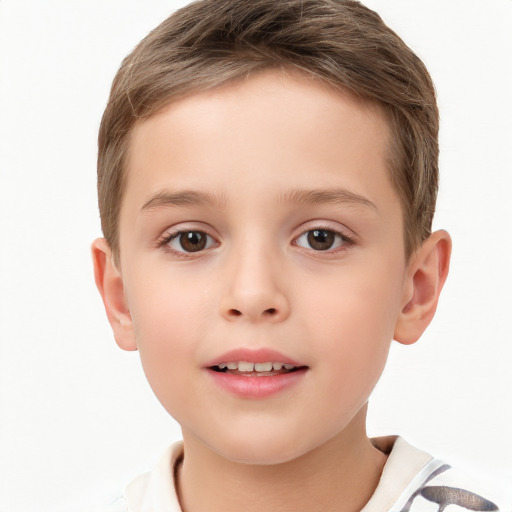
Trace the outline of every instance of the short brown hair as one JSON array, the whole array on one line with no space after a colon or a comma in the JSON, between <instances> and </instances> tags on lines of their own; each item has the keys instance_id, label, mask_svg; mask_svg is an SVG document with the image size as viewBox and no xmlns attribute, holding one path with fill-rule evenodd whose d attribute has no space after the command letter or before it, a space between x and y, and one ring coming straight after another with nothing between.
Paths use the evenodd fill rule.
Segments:
<instances>
[{"instance_id":1,"label":"short brown hair","mask_svg":"<svg viewBox=\"0 0 512 512\"><path fill-rule=\"evenodd\" d=\"M279 67L295 69L316 77L331 85L378 105L385 115L390 128L389 161L392 182L400 198L404 217L404 238L406 255L411 254L430 233L438 186L438 113L433 83L423 63L401 39L375 13L358 2L349 0L199 0L177 11L150 33L124 60L114 80L99 132L98 185L99 204L103 233L116 257L119 251L118 227L125 175L124 167L131 130L138 119L149 117L171 102L189 95L215 87L264 69Z\"/></svg>"}]
</instances>

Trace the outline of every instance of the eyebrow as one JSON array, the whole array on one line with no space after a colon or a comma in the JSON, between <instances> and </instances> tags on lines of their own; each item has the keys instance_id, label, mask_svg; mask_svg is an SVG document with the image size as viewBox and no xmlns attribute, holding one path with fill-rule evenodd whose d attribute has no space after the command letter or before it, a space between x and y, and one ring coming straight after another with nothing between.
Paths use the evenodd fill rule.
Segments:
<instances>
[{"instance_id":1,"label":"eyebrow","mask_svg":"<svg viewBox=\"0 0 512 512\"><path fill-rule=\"evenodd\" d=\"M310 190L294 189L278 196L278 202L289 202L306 205L326 204L335 203L366 207L372 209L377 213L379 213L377 206L371 201L365 197L345 189L316 189Z\"/></svg>"},{"instance_id":2,"label":"eyebrow","mask_svg":"<svg viewBox=\"0 0 512 512\"><path fill-rule=\"evenodd\" d=\"M141 212L154 209L160 207L171 207L176 206L178 207L196 205L204 205L214 207L219 207L225 204L226 200L223 196L209 193L187 190L173 192L165 190L163 190L154 194L149 200L145 202L141 208Z\"/></svg>"},{"instance_id":3,"label":"eyebrow","mask_svg":"<svg viewBox=\"0 0 512 512\"><path fill-rule=\"evenodd\" d=\"M345 189L294 189L278 195L277 202L287 202L304 205L331 204L329 203L345 204L368 207L378 213L378 209L375 204L368 199L360 195ZM141 208L141 212L147 211L160 207L172 207L195 206L202 205L219 208L225 205L227 201L225 197L221 195L189 190L178 191L174 192L163 190L154 194Z\"/></svg>"}]
</instances>

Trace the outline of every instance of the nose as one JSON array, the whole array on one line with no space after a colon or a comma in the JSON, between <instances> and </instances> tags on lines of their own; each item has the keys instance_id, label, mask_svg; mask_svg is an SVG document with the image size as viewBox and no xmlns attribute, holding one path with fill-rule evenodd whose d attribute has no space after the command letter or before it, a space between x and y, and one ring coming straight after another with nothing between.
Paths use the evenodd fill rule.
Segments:
<instances>
[{"instance_id":1,"label":"nose","mask_svg":"<svg viewBox=\"0 0 512 512\"><path fill-rule=\"evenodd\" d=\"M285 281L281 271L282 267L276 258L262 251L253 250L238 251L230 262L226 262L225 287L221 302L221 314L227 321L239 321L246 320L254 323L261 322L279 322L285 320L290 315L290 305L287 294L282 287Z\"/></svg>"}]
</instances>

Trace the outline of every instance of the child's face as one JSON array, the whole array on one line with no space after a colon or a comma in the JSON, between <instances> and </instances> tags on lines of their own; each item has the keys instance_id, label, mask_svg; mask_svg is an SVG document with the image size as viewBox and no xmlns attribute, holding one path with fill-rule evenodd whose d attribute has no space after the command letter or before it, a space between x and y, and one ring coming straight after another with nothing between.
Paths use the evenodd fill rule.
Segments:
<instances>
[{"instance_id":1,"label":"child's face","mask_svg":"<svg viewBox=\"0 0 512 512\"><path fill-rule=\"evenodd\" d=\"M304 77L266 72L249 80L181 100L136 126L131 137L127 184L120 217L120 264L128 309L125 320L131 324L147 377L160 401L182 426L185 441L198 441L231 460L270 463L293 459L348 431L347 426L362 414L368 398L383 369L394 330L407 301L402 211L386 165L387 125L378 111ZM272 371L261 376L235 371L219 372L218 364L239 362L288 363L300 368L294 372Z\"/></svg>"}]
</instances>

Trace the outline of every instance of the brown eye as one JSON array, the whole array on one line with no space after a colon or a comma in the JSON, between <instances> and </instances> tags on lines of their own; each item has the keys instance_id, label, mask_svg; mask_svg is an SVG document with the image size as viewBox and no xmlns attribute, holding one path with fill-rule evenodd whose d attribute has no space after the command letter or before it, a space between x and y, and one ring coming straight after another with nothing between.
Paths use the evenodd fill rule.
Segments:
<instances>
[{"instance_id":1,"label":"brown eye","mask_svg":"<svg viewBox=\"0 0 512 512\"><path fill-rule=\"evenodd\" d=\"M318 250L326 250L330 249L333 245L335 240L335 235L332 231L322 230L313 230L308 232L307 237L308 242L311 248Z\"/></svg>"},{"instance_id":2,"label":"brown eye","mask_svg":"<svg viewBox=\"0 0 512 512\"><path fill-rule=\"evenodd\" d=\"M172 249L178 252L192 253L204 250L212 246L214 242L213 238L209 235L200 231L184 231L174 234L168 243L168 244Z\"/></svg>"},{"instance_id":3,"label":"brown eye","mask_svg":"<svg viewBox=\"0 0 512 512\"><path fill-rule=\"evenodd\" d=\"M188 252L194 252L202 250L206 247L207 239L205 234L200 232L190 231L192 232L186 232L181 234L179 238L181 247Z\"/></svg>"},{"instance_id":4,"label":"brown eye","mask_svg":"<svg viewBox=\"0 0 512 512\"><path fill-rule=\"evenodd\" d=\"M301 247L318 251L325 251L337 248L351 241L349 239L341 234L329 229L314 229L306 232L297 238L296 245Z\"/></svg>"}]
</instances>

